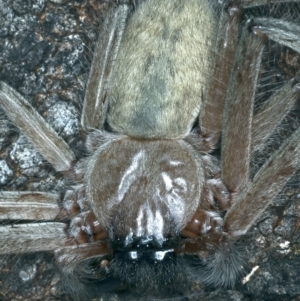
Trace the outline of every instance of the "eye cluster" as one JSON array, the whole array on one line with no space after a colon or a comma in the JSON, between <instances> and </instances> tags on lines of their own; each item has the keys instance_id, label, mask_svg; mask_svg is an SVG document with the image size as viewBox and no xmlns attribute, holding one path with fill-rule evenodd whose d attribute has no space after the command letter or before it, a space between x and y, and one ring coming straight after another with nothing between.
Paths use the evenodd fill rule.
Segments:
<instances>
[{"instance_id":1,"label":"eye cluster","mask_svg":"<svg viewBox=\"0 0 300 301\"><path fill-rule=\"evenodd\" d=\"M133 238L132 242L124 246L124 242L120 242L120 240L116 240L113 245L114 253L114 257L111 268L113 273L119 276L122 280L130 283L136 286L138 284L144 288L145 287L153 289L162 284L169 284L173 282L178 273L179 265L176 261L176 257L174 253L175 247L178 247L178 242L173 241L175 239L167 240L161 245L149 236L148 238ZM143 281L147 278L147 282Z\"/></svg>"}]
</instances>

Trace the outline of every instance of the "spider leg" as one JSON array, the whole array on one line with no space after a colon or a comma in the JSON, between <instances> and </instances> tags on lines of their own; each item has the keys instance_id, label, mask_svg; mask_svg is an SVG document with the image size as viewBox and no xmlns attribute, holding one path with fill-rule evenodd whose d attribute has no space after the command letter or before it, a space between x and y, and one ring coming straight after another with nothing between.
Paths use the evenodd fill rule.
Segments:
<instances>
[{"instance_id":1,"label":"spider leg","mask_svg":"<svg viewBox=\"0 0 300 301\"><path fill-rule=\"evenodd\" d=\"M227 98L224 106L225 96L217 105L225 108L225 124L222 142L222 179L231 194L232 198L239 195L249 181L249 163L251 152L263 141L269 136L271 129L274 129L295 103L298 93L298 86L294 80L286 84L281 91L275 93L265 105L268 109L268 118L273 120L268 125L267 129L264 128L261 135L257 134L259 130L265 126L263 124L266 120L266 116L259 112L252 119L253 105L257 81L259 75L261 59L265 41L267 37L260 29L252 24L252 29L256 35L244 29L237 51L238 55L233 63L233 56L227 61L217 58L218 62L215 66L214 74L209 92L209 96L205 101L201 111L200 121L202 140L206 140L211 143L206 151L213 148L220 135L221 127L222 112L213 106L214 102L219 100L220 90L225 95L226 89L222 89L224 81L228 83L230 73L225 68L234 64L235 74L231 76L229 94L232 98ZM215 240L217 246L224 237L222 233L217 233L216 239L212 237L212 233L217 232L221 225L214 216L210 216L207 208L203 207L196 212L192 220L182 232L186 236L192 238L194 244L198 238L198 244L194 249L199 250L207 248L206 240L213 245ZM235 18L239 18L240 11L234 5L229 11L237 14L233 17L234 13L223 13L219 34L237 39L238 32L231 27L232 32L226 33L226 22L234 22ZM221 36L217 41L217 48L221 58L225 54L230 57L230 47ZM287 96L290 102L283 105L281 100ZM252 6L259 5L258 2L251 1ZM251 141L251 135L254 135L254 146ZM203 226L211 230L207 231L202 230ZM200 232L201 236L195 238ZM238 215L238 209L234 212ZM221 192L226 190L220 188ZM279 109L280 114L276 114ZM231 204L235 201L231 199ZM214 193L213 200L216 197Z\"/></svg>"},{"instance_id":2,"label":"spider leg","mask_svg":"<svg viewBox=\"0 0 300 301\"><path fill-rule=\"evenodd\" d=\"M225 185L233 196L244 188L248 182L249 176L249 163L251 151L252 114L257 80L259 75L261 58L264 45L263 40L256 35L244 28L242 37L239 44L233 70L234 70L229 88L228 98L226 102L224 113L224 129L222 135L222 154L221 158L222 170L222 178Z\"/></svg>"},{"instance_id":3,"label":"spider leg","mask_svg":"<svg viewBox=\"0 0 300 301\"><path fill-rule=\"evenodd\" d=\"M242 12L241 8L246 8L269 4L283 3L285 1L279 0L240 0L231 5L228 0L229 6L226 10L223 10L220 19L217 39L215 64L209 89L207 96L202 105L200 117L201 133L201 151L209 151L214 148L220 137L222 128L223 116L227 87L229 82L238 40L238 30ZM271 39L295 50L299 52L300 45L299 40L300 27L293 23L271 18L255 18L254 22L257 28Z\"/></svg>"},{"instance_id":4,"label":"spider leg","mask_svg":"<svg viewBox=\"0 0 300 301\"><path fill-rule=\"evenodd\" d=\"M200 134L192 132L187 139L201 151L209 151L215 148L221 134L223 118L223 112L225 103L227 86L229 82L237 44L238 42L238 32L241 15L241 11L237 6L233 5L222 11L221 18L219 23L218 34L216 42L216 55L214 68L207 96L202 105L199 120L201 127ZM205 170L208 171L207 177L212 179L207 181L202 193L201 204L190 223L183 229L182 234L188 237L197 237L200 233L203 235L208 232L213 232L218 230L222 225L220 216L211 211L212 208L216 209L213 202L217 199L217 204L219 208L226 209L230 206L228 193L220 178L221 175L219 171L211 170L210 166L214 169L218 165L210 164L206 161L206 156L202 156L202 160L205 166Z\"/></svg>"},{"instance_id":5,"label":"spider leg","mask_svg":"<svg viewBox=\"0 0 300 301\"><path fill-rule=\"evenodd\" d=\"M49 222L47 223L39 223L21 224L0 226L1 237L0 238L0 254L9 254L26 252L47 251L55 251L55 255L59 263L62 263L71 266L76 266L76 264L83 260L94 257L107 255L109 251L106 243L96 242L98 243L77 244L75 240L71 238L68 238L66 233L67 223Z\"/></svg>"},{"instance_id":6,"label":"spider leg","mask_svg":"<svg viewBox=\"0 0 300 301\"><path fill-rule=\"evenodd\" d=\"M295 171L299 169L300 145L300 128L294 134L285 141L282 145L261 168L255 176L252 182L251 181L237 198L236 201L228 211L225 217L225 228L231 236L236 237L245 234L247 231L280 191Z\"/></svg>"},{"instance_id":7,"label":"spider leg","mask_svg":"<svg viewBox=\"0 0 300 301\"><path fill-rule=\"evenodd\" d=\"M294 50L299 53L300 51L300 42L299 38L300 26L296 24L282 20L273 18L254 18L255 29L256 28L266 35L272 40L288 47Z\"/></svg>"},{"instance_id":8,"label":"spider leg","mask_svg":"<svg viewBox=\"0 0 300 301\"><path fill-rule=\"evenodd\" d=\"M75 245L61 247L56 250L55 253L56 260L65 267L73 269L77 264L86 259L107 255L111 252L108 248L106 243L98 242L96 243L91 243Z\"/></svg>"},{"instance_id":9,"label":"spider leg","mask_svg":"<svg viewBox=\"0 0 300 301\"><path fill-rule=\"evenodd\" d=\"M68 238L66 233L67 224L63 223L55 222L51 222L45 223L16 224L0 226L0 254L8 254L28 252L43 251L49 251L53 250L70 245L74 245L74 240Z\"/></svg>"},{"instance_id":10,"label":"spider leg","mask_svg":"<svg viewBox=\"0 0 300 301\"><path fill-rule=\"evenodd\" d=\"M0 82L0 104L10 119L27 137L37 150L39 150L46 160L52 164L57 171L66 171L70 169L75 160L75 156L67 144L44 120L40 115L36 113L33 107L17 92L11 87L4 82Z\"/></svg>"},{"instance_id":11,"label":"spider leg","mask_svg":"<svg viewBox=\"0 0 300 301\"><path fill-rule=\"evenodd\" d=\"M288 2L299 2L299 0L288 1L282 0L238 0L237 3L238 4L245 8L253 7L258 6L266 5L271 4L278 4Z\"/></svg>"},{"instance_id":12,"label":"spider leg","mask_svg":"<svg viewBox=\"0 0 300 301\"><path fill-rule=\"evenodd\" d=\"M292 108L299 97L299 91L300 89L299 80L292 79L285 84L282 88L274 93L259 109L255 114L253 118L252 127L252 150L258 150L270 136L274 131L277 126Z\"/></svg>"},{"instance_id":13,"label":"spider leg","mask_svg":"<svg viewBox=\"0 0 300 301\"><path fill-rule=\"evenodd\" d=\"M56 254L61 261L68 261L74 265L73 258L76 262L92 257L108 253L106 244L99 245L99 240L105 238L106 234L95 226L90 230L97 243L88 244L83 242L87 242L87 236L81 228L88 226L80 221L76 231L76 224L80 218L74 221L70 227L67 223L57 222L69 220L67 210L59 206L59 196L53 194L41 192L2 192L0 195L0 220L4 221L8 220L10 225L6 224L0 226L0 254L28 252L57 250ZM90 220L92 212L88 212L86 219ZM39 221L39 223L35 222L25 224L24 221ZM11 222L17 220L18 224ZM72 228L71 233L69 227Z\"/></svg>"},{"instance_id":14,"label":"spider leg","mask_svg":"<svg viewBox=\"0 0 300 301\"><path fill-rule=\"evenodd\" d=\"M246 233L247 231L281 190L286 183L298 168L300 151L299 141L300 137L300 130L298 129L290 138L286 140L257 173L252 181L247 183L245 178L243 179L245 187L244 189L239 188L235 202L226 214L224 222L224 227L230 236L236 238ZM282 89L277 92L265 103L263 108L256 114L253 120L253 127L254 141L252 149L260 146L268 137L282 119L292 107L299 94L299 85L296 81L292 80L285 85ZM277 41L284 45L285 37L290 34L277 34ZM282 98L287 96L292 98L289 104L281 103ZM253 27L260 36L261 34L259 27ZM238 145L238 136L231 143ZM271 119L273 120L263 129L264 125ZM262 130L261 136L257 133L260 129ZM227 128L229 134L231 128ZM277 110L282 110L279 114ZM226 148L224 156L226 158ZM246 134L251 137L249 132ZM225 174L228 172L225 168ZM280 28L280 21L278 24Z\"/></svg>"},{"instance_id":15,"label":"spider leg","mask_svg":"<svg viewBox=\"0 0 300 301\"><path fill-rule=\"evenodd\" d=\"M118 53L119 48L126 25L126 21L131 11L131 5L127 3L121 3L117 8L113 7L108 13L108 16L103 27L104 31L96 46L86 89L85 101L84 102L81 122L82 126L85 130L92 129L101 129L104 123L108 104L106 100L106 91L109 85L110 71Z\"/></svg>"},{"instance_id":16,"label":"spider leg","mask_svg":"<svg viewBox=\"0 0 300 301\"><path fill-rule=\"evenodd\" d=\"M65 219L66 217L61 208L58 204L59 198L57 195L43 192L21 192L5 191L0 193L0 220L33 220L35 221L56 220L56 221Z\"/></svg>"},{"instance_id":17,"label":"spider leg","mask_svg":"<svg viewBox=\"0 0 300 301\"><path fill-rule=\"evenodd\" d=\"M210 87L201 109L200 119L201 131L201 135L205 143L209 147L205 150L208 151L214 148L220 137L222 126L223 111L225 102L227 85L229 81L238 39L238 31L241 14L241 10L234 6L222 11L221 19L219 23L218 35L216 45L216 61L211 80Z\"/></svg>"}]
</instances>

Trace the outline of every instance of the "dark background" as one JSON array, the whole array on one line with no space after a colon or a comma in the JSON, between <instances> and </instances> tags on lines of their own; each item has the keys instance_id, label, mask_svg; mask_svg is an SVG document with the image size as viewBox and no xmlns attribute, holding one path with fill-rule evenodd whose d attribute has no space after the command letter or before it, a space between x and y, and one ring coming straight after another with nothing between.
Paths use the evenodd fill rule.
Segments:
<instances>
[{"instance_id":1,"label":"dark background","mask_svg":"<svg viewBox=\"0 0 300 301\"><path fill-rule=\"evenodd\" d=\"M89 0L75 1L53 0L0 0L0 79L6 82L19 91L54 128L61 134L78 156L83 147L81 138L80 115L89 68L96 39L101 29L101 21L105 14L106 5L103 1ZM297 174L289 183L255 225L238 243L249 271L255 266L260 267L244 286L240 281L234 290L213 290L195 282L183 288L183 294L175 300L300 300L300 202L299 176ZM16 128L1 113L0 118L0 190L24 190L61 192L66 184L61 174L55 172L20 134ZM0 300L73 300L63 290L61 276L54 262L52 254L43 253L31 254L0 256ZM269 42L264 54L260 83L257 95L257 106L267 99L270 94L288 79L297 75L299 69L300 55L288 49ZM264 151L254 154L251 165L253 173L285 137L298 127L299 112L299 104L280 126ZM300 5L287 4L246 11L246 16L255 15L268 15L284 18L299 23ZM107 294L94 300L121 300L119 296ZM146 296L134 296L128 300L145 300Z\"/></svg>"}]
</instances>

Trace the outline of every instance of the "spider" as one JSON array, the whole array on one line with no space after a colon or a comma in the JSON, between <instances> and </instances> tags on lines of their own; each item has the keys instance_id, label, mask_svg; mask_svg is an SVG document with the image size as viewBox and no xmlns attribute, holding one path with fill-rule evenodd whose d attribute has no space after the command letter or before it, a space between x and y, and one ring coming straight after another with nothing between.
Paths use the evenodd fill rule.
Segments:
<instances>
[{"instance_id":1,"label":"spider","mask_svg":"<svg viewBox=\"0 0 300 301\"><path fill-rule=\"evenodd\" d=\"M18 92L2 82L0 90L2 108L11 120L28 138L54 168L68 177L71 183L70 187L62 196L48 193L3 192L2 198L5 203L1 220L20 220L13 227L5 225L1 229L4 234L0 246L1 254L28 251L55 250L57 260L69 278L78 270L82 272L82 263L88 265L84 273L89 273L97 265L101 276L109 274L130 285L157 287L161 282L172 283L176 277L182 254L197 254L204 267L199 277L206 283L221 286L233 285L243 264L234 250L234 242L251 227L297 169L297 130L261 168L254 177L250 179L249 160L251 152L262 145L297 100L297 86L295 81L289 82L253 115L253 103L264 43L267 37L299 51L292 32L299 28L291 23L258 18L245 25L239 40L238 34L242 8L265 4L264 1L243 1L223 4L218 24L216 15L220 12L217 1L206 2L193 0L187 2L175 1L168 4L155 0L132 4L126 1L110 8L105 25L106 32L100 36L92 65L82 115L82 126L86 133L86 146L90 155L78 160L65 142L51 129ZM217 146L222 129L221 172L218 160L210 154ZM289 106L281 101L283 94L289 94ZM18 211L24 221L40 221L24 225L17 216ZM197 26L206 26L206 32L199 34ZM281 28L288 28L289 40ZM182 99L187 99L186 108L181 105Z\"/></svg>"}]
</instances>

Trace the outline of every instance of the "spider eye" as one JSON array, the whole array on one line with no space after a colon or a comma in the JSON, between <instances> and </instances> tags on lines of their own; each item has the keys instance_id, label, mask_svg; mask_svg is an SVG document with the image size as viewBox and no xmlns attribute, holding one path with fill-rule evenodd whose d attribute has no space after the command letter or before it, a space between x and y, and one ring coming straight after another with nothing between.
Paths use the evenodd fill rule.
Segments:
<instances>
[{"instance_id":1,"label":"spider eye","mask_svg":"<svg viewBox=\"0 0 300 301\"><path fill-rule=\"evenodd\" d=\"M148 275L149 279L155 279L154 285L162 281L165 283L171 283L174 277L177 273L177 265L175 249L178 247L178 238L168 238L161 244L152 236L150 237L133 237L130 243L125 239L117 238L112 244L114 251L114 258L110 267L114 275L123 281L134 284L139 283L145 276L145 271L148 271Z\"/></svg>"},{"instance_id":2,"label":"spider eye","mask_svg":"<svg viewBox=\"0 0 300 301\"><path fill-rule=\"evenodd\" d=\"M115 251L116 256L122 257L124 262L130 262L134 264L143 261L147 262L151 265L152 264L156 264L159 262L166 262L172 259L174 259L175 256L174 249L171 249L160 251L154 249L152 250L150 249L146 251L130 251L128 252L123 250L119 250Z\"/></svg>"},{"instance_id":3,"label":"spider eye","mask_svg":"<svg viewBox=\"0 0 300 301\"><path fill-rule=\"evenodd\" d=\"M178 239L172 238L166 239L162 244L156 240L154 236L148 237L134 237L129 244L125 242L129 240L116 239L118 241L113 243L113 248L115 251L115 255L125 262L130 262L134 263L141 262L146 262L151 265L151 264L155 264L158 262L166 262L171 259L174 259L174 252L178 244Z\"/></svg>"}]
</instances>

